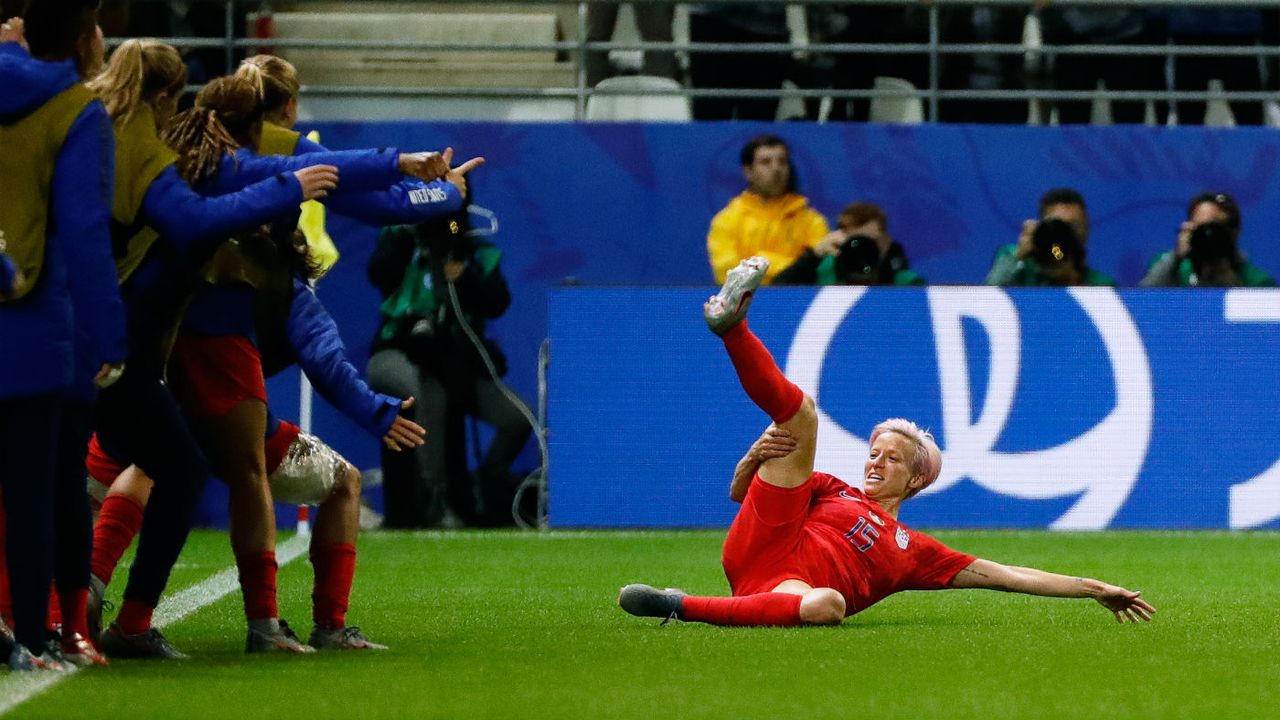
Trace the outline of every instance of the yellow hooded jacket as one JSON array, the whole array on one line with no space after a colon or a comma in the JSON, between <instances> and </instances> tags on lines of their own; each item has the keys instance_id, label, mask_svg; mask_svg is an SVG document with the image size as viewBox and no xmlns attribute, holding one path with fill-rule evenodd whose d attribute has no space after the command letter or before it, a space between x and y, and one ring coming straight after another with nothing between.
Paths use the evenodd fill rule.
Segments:
<instances>
[{"instance_id":1,"label":"yellow hooded jacket","mask_svg":"<svg viewBox=\"0 0 1280 720\"><path fill-rule=\"evenodd\" d=\"M769 200L749 191L743 191L713 218L707 241L710 263L717 283L723 283L728 271L744 258L761 255L771 262L764 282L770 282L775 275L787 267L807 248L811 248L830 231L823 215L808 206L807 198L797 194L786 194Z\"/></svg>"}]
</instances>

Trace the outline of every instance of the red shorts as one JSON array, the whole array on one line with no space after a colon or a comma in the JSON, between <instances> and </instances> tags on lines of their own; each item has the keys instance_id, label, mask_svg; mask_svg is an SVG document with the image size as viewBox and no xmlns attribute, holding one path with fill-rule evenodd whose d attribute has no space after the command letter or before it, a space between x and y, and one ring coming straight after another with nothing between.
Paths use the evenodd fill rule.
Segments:
<instances>
[{"instance_id":1,"label":"red shorts","mask_svg":"<svg viewBox=\"0 0 1280 720\"><path fill-rule=\"evenodd\" d=\"M787 579L809 580L798 573L797 560L813 494L813 479L795 488L783 488L769 484L756 475L749 486L747 494L726 538L722 553L722 564L734 596L739 596L768 592Z\"/></svg>"},{"instance_id":2,"label":"red shorts","mask_svg":"<svg viewBox=\"0 0 1280 720\"><path fill-rule=\"evenodd\" d=\"M266 468L268 475L273 474L283 461L289 448L299 435L301 431L297 425L281 420L275 432L266 438L265 445Z\"/></svg>"},{"instance_id":3,"label":"red shorts","mask_svg":"<svg viewBox=\"0 0 1280 720\"><path fill-rule=\"evenodd\" d=\"M183 333L178 336L169 362L169 378L171 390L187 414L196 419L223 417L244 400L257 400L266 403L266 392L260 354L252 342L245 336L207 336Z\"/></svg>"},{"instance_id":4,"label":"red shorts","mask_svg":"<svg viewBox=\"0 0 1280 720\"><path fill-rule=\"evenodd\" d=\"M120 474L125 470L126 466L108 455L101 447L95 434L90 437L86 459L86 468L90 477L108 488Z\"/></svg>"}]
</instances>

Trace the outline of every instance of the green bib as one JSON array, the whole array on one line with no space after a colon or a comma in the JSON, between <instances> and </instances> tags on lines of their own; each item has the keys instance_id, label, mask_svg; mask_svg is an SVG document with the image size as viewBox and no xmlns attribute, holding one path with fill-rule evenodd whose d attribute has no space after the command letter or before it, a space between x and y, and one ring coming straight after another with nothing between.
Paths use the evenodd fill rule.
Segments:
<instances>
[{"instance_id":1,"label":"green bib","mask_svg":"<svg viewBox=\"0 0 1280 720\"><path fill-rule=\"evenodd\" d=\"M300 135L299 133L268 122L264 122L261 137L258 144L258 155L275 155L292 156L296 148Z\"/></svg>"},{"instance_id":2,"label":"green bib","mask_svg":"<svg viewBox=\"0 0 1280 720\"><path fill-rule=\"evenodd\" d=\"M130 115L116 122L114 130L116 141L115 184L111 225L112 243L120 281L127 279L138 266L158 236L155 230L144 225L138 216L146 193L153 181L167 168L176 162L177 155L161 141L157 133L154 115L149 107L141 105Z\"/></svg>"},{"instance_id":3,"label":"green bib","mask_svg":"<svg viewBox=\"0 0 1280 720\"><path fill-rule=\"evenodd\" d=\"M93 93L81 83L77 83L55 96L29 115L11 124L0 124L0 251L8 254L27 281L17 296L26 295L37 281L43 266L47 237L56 229L49 226L52 183L56 161L70 128L87 105L96 99Z\"/></svg>"}]
</instances>

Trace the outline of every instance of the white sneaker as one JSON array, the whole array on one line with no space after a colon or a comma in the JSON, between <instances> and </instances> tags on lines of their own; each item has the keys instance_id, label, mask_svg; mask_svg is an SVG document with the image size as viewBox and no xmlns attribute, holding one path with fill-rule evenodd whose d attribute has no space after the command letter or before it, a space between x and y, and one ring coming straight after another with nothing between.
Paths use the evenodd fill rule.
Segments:
<instances>
[{"instance_id":1,"label":"white sneaker","mask_svg":"<svg viewBox=\"0 0 1280 720\"><path fill-rule=\"evenodd\" d=\"M760 286L769 267L769 261L763 257L756 256L745 259L727 273L726 279L719 293L711 298L704 306L704 315L709 328L717 335L723 335L744 319L755 290Z\"/></svg>"}]
</instances>

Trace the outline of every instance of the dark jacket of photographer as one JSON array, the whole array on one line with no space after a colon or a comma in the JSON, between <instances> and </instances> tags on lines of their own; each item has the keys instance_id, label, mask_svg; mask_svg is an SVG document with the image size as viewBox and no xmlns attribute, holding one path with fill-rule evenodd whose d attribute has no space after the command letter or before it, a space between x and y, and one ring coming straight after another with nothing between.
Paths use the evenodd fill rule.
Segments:
<instances>
[{"instance_id":1,"label":"dark jacket of photographer","mask_svg":"<svg viewBox=\"0 0 1280 720\"><path fill-rule=\"evenodd\" d=\"M985 285L1006 286L1046 286L1051 284L1042 272L1038 263L1032 258L1017 258L1017 245L1009 244L998 249L992 267L984 281ZM1117 286L1117 282L1109 276L1086 265L1081 270L1082 286Z\"/></svg>"},{"instance_id":2,"label":"dark jacket of photographer","mask_svg":"<svg viewBox=\"0 0 1280 720\"><path fill-rule=\"evenodd\" d=\"M368 266L368 278L385 299L380 308L382 324L373 342L372 353L391 348L401 350L424 371L444 380L461 376L489 375L480 354L467 336L454 311L444 271L448 257L467 263L464 271L453 283L465 320L477 337L482 339L499 375L506 374L506 358L496 344L484 337L486 321L500 316L510 306L511 298L507 283L500 270L501 251L491 243L465 238L452 244L452 250L446 252L439 243L430 244L416 225L384 228Z\"/></svg>"},{"instance_id":3,"label":"dark jacket of photographer","mask_svg":"<svg viewBox=\"0 0 1280 720\"><path fill-rule=\"evenodd\" d=\"M807 247L797 260L778 274L773 281L774 285L825 285L850 284L842 279L837 268L838 255L820 256ZM869 285L921 286L926 284L923 277L909 268L905 252L902 246L894 240L885 255L874 269Z\"/></svg>"},{"instance_id":4,"label":"dark jacket of photographer","mask_svg":"<svg viewBox=\"0 0 1280 720\"><path fill-rule=\"evenodd\" d=\"M1157 257L1151 264L1146 275L1139 284L1143 287L1195 287L1203 284L1191 257L1177 257L1173 251L1166 251ZM1264 271L1251 263L1238 253L1233 267L1242 287L1273 287L1277 285L1277 281Z\"/></svg>"}]
</instances>

